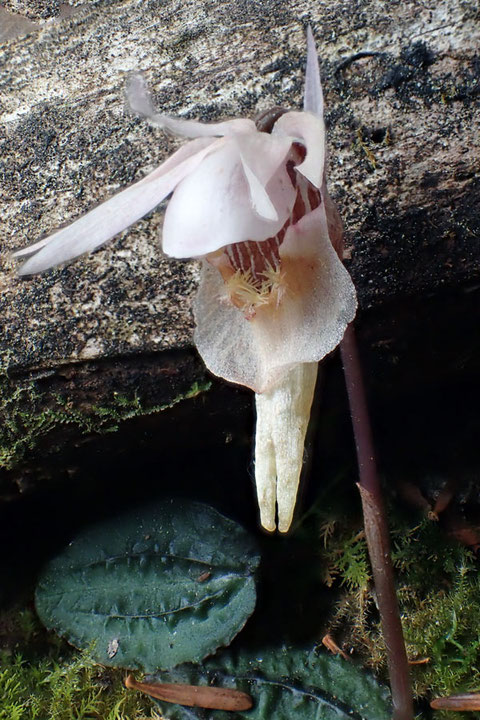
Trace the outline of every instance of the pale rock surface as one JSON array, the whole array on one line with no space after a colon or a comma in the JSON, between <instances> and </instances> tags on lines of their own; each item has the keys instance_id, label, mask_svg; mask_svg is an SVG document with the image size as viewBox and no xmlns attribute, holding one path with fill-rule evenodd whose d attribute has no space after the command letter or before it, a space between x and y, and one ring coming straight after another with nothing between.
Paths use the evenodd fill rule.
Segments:
<instances>
[{"instance_id":1,"label":"pale rock surface","mask_svg":"<svg viewBox=\"0 0 480 720\"><path fill-rule=\"evenodd\" d=\"M19 280L9 254L79 216L111 194L144 176L178 147L179 142L125 112L124 89L129 71L142 70L158 104L165 113L210 120L241 115L251 117L275 104L296 108L301 102L305 54L305 26L311 22L320 52L329 130L330 188L346 223L349 263L364 308L400 298L435 293L443 287L474 287L479 278L478 167L479 160L478 65L479 30L476 3L462 0L350 1L229 0L225 2L108 0L84 3L10 1L0 16L0 99L1 236L0 275L1 356L20 369L51 368L75 362L189 347L192 336L191 302L197 280L197 265L164 260L157 240L163 216L161 207L93 256L33 279Z\"/></svg>"}]
</instances>

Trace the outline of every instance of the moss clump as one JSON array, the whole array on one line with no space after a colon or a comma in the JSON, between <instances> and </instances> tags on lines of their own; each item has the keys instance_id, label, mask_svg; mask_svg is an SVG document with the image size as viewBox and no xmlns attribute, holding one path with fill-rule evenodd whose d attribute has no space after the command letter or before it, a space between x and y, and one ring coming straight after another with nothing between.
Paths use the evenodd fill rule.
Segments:
<instances>
[{"instance_id":1,"label":"moss clump","mask_svg":"<svg viewBox=\"0 0 480 720\"><path fill-rule=\"evenodd\" d=\"M50 439L56 429L62 426L82 435L93 433L109 433L117 430L120 423L126 420L163 411L186 399L192 398L200 393L209 389L210 383L194 383L188 390L162 405L149 406L136 394L130 397L115 392L102 406L90 405L87 410L80 407L69 397L56 394L45 397L33 380L15 380L10 377L7 364L0 362L0 469L10 470L16 467L48 437ZM65 439L64 434L57 442L53 441L49 446L49 452L54 452L60 444L64 444Z\"/></svg>"},{"instance_id":2,"label":"moss clump","mask_svg":"<svg viewBox=\"0 0 480 720\"><path fill-rule=\"evenodd\" d=\"M425 517L415 528L404 528L404 535L400 534L400 527L395 529L395 541L394 558L398 571L398 593L404 624L404 630L408 653L411 658L429 658L428 662L411 668L416 695L445 695L478 690L480 686L480 587L478 562L473 552L446 536L438 522Z\"/></svg>"},{"instance_id":3,"label":"moss clump","mask_svg":"<svg viewBox=\"0 0 480 720\"><path fill-rule=\"evenodd\" d=\"M152 704L148 699L127 691L123 684L123 673L119 671L106 670L96 665L84 654L72 654L68 659L44 660L35 663L26 661L21 655L9 656L4 652L0 657L0 696L2 700L0 708L0 720L45 720L77 720L82 717L91 720L136 720L143 716L154 718Z\"/></svg>"},{"instance_id":4,"label":"moss clump","mask_svg":"<svg viewBox=\"0 0 480 720\"><path fill-rule=\"evenodd\" d=\"M412 513L405 515L395 507L390 512L393 560L396 568L397 588L409 658L420 663L412 665L413 686L416 697L432 697L480 690L480 585L478 561L473 552L448 536L437 520L419 514L412 524ZM324 582L340 588L339 598L331 615L328 629L346 651L360 654L365 662L386 677L386 656L370 574L366 546L359 515L340 515L332 504L328 509L324 501L320 509L315 513L321 542L321 564ZM461 718L459 713L439 713L437 717Z\"/></svg>"},{"instance_id":5,"label":"moss clump","mask_svg":"<svg viewBox=\"0 0 480 720\"><path fill-rule=\"evenodd\" d=\"M33 611L18 606L3 612L0 618L0 720L88 720L138 720L142 717L154 718L153 705L147 697L126 690L123 684L124 671L104 668L94 663L87 652L79 653L59 638L44 629Z\"/></svg>"}]
</instances>

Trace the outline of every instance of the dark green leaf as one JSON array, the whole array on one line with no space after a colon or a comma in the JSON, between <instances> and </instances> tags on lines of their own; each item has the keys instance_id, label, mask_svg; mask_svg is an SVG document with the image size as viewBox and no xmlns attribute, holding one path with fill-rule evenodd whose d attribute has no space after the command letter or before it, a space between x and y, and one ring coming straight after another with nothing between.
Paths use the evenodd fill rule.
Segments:
<instances>
[{"instance_id":1,"label":"dark green leaf","mask_svg":"<svg viewBox=\"0 0 480 720\"><path fill-rule=\"evenodd\" d=\"M221 646L229 644L253 611L256 598L254 575L259 559L251 540L242 528L213 509L198 503L168 500L151 508L140 510L95 526L76 538L63 553L50 562L39 581L36 596L37 612L46 626L55 630L79 648L91 647L95 659L103 664L147 670L168 669L182 662L198 662Z\"/></svg>"},{"instance_id":2,"label":"dark green leaf","mask_svg":"<svg viewBox=\"0 0 480 720\"><path fill-rule=\"evenodd\" d=\"M256 720L354 720L391 720L391 708L388 691L377 683L374 678L352 662L348 662L339 657L310 651L282 648L255 654L242 653L236 657L226 652L205 662L201 668L190 665L184 665L168 673L158 673L147 681L218 685L225 688L233 688L247 692L253 697L254 709L234 714L218 711L213 715L211 711L166 704L159 701L164 717L173 720L188 720L201 719L230 720L234 717Z\"/></svg>"}]
</instances>

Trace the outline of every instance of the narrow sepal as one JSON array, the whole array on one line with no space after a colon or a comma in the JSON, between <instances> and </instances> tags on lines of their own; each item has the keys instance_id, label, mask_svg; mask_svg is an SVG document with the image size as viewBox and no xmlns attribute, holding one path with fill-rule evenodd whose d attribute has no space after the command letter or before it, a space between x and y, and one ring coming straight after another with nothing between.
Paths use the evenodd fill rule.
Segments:
<instances>
[{"instance_id":1,"label":"narrow sepal","mask_svg":"<svg viewBox=\"0 0 480 720\"><path fill-rule=\"evenodd\" d=\"M307 27L307 56L305 82L304 101L304 110L318 115L323 116L324 105L318 57L312 30L310 26Z\"/></svg>"}]
</instances>

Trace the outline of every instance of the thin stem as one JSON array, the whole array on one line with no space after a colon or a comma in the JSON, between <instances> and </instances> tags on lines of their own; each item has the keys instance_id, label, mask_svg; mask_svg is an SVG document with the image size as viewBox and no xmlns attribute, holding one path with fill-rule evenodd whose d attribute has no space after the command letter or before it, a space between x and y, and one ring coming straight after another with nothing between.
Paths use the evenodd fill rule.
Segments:
<instances>
[{"instance_id":1,"label":"thin stem","mask_svg":"<svg viewBox=\"0 0 480 720\"><path fill-rule=\"evenodd\" d=\"M363 508L365 532L376 591L377 600L386 647L394 712L392 720L413 720L413 704L408 662L396 595L387 521L380 483L378 477L371 429L362 372L353 325L349 325L340 346L354 432L359 470L359 488Z\"/></svg>"}]
</instances>

